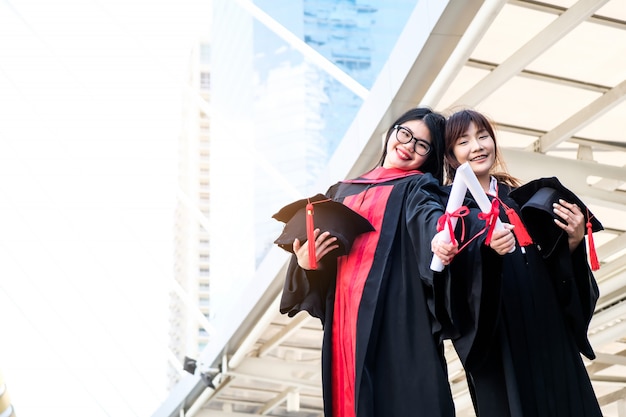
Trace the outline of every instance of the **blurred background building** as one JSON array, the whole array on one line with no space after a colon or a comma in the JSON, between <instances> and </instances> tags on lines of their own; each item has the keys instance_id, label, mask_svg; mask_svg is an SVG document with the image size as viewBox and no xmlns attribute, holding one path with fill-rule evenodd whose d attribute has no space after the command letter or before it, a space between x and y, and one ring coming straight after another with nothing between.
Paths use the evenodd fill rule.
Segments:
<instances>
[{"instance_id":1,"label":"blurred background building","mask_svg":"<svg viewBox=\"0 0 626 417\"><path fill-rule=\"evenodd\" d=\"M209 166L210 146L210 122L208 109L210 80L210 44L205 41L199 43L190 56L189 86L183 104L183 127L179 141L177 206L174 229L175 236L174 253L174 282L170 298L169 335L169 352L171 356L168 366L168 380L171 386L178 381L181 374L180 363L183 357L194 358L205 348L209 341L210 317L210 249L209 217L210 189Z\"/></svg>"},{"instance_id":2,"label":"blurred background building","mask_svg":"<svg viewBox=\"0 0 626 417\"><path fill-rule=\"evenodd\" d=\"M170 349L175 358L197 357L208 344L212 317L223 316L230 306L228 301L247 284L271 247L282 226L270 217L284 203L314 190L315 183L363 102L362 95L372 86L414 6L414 1L398 1L390 5L380 1L267 1L247 4L228 1L214 3L213 40L201 43L191 56L188 94L185 102L183 131L180 138L179 199L176 222L176 288L171 298ZM177 382L180 375L179 362L171 360L170 381ZM289 28L291 35L286 39L277 32L283 27ZM260 24L256 19L262 16L269 25ZM236 236L246 237L237 242Z\"/></svg>"}]
</instances>

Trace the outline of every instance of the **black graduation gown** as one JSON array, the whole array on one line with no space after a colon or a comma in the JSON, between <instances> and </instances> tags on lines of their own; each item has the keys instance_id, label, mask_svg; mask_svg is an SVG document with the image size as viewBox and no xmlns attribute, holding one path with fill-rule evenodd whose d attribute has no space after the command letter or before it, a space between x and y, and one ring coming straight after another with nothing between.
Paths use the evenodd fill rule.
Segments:
<instances>
[{"instance_id":1,"label":"black graduation gown","mask_svg":"<svg viewBox=\"0 0 626 417\"><path fill-rule=\"evenodd\" d=\"M559 246L547 260L535 245L526 246L524 253L518 245L514 253L503 255L502 275L489 278L496 281L501 280L500 294L492 298L490 310L496 313L483 329L477 326L465 331L465 335L453 341L464 364L477 415L481 417L600 417L601 412L581 357L581 353L592 359L594 354L587 338L587 331L598 295L598 288L587 261L584 242L570 255L567 239L562 239ZM499 197L507 205L519 212L519 207L507 196L511 188L499 183ZM455 259L452 271L453 277L463 276L464 263L472 259ZM482 332L485 337L475 340L472 336ZM509 221L501 212L501 221ZM484 300L482 305L489 305L490 301Z\"/></svg>"},{"instance_id":2,"label":"black graduation gown","mask_svg":"<svg viewBox=\"0 0 626 417\"><path fill-rule=\"evenodd\" d=\"M444 196L435 179L429 173L380 183L339 183L329 189L328 196L342 202L346 197L374 192L376 187L392 186L386 204L379 238L371 268L368 272L359 306L356 333L355 416L360 417L405 417L411 415L454 417L454 407L448 382L442 340L453 333L446 308L447 272L435 273L429 269L432 256L430 243L436 231L437 220L443 212ZM301 310L321 319L324 329L322 352L323 391L325 416L333 416L331 377L333 311L336 279L336 263L331 259L322 259L322 270L304 271L298 265L294 255L288 269L279 311L293 316ZM353 246L349 255L359 250Z\"/></svg>"}]
</instances>

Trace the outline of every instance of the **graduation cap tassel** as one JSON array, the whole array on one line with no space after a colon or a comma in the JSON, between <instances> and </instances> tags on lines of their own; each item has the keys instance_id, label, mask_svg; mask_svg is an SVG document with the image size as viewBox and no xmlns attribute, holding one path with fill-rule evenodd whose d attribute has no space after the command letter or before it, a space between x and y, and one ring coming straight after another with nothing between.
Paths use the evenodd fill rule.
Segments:
<instances>
[{"instance_id":1,"label":"graduation cap tassel","mask_svg":"<svg viewBox=\"0 0 626 417\"><path fill-rule=\"evenodd\" d=\"M314 212L313 205L310 201L306 206L306 225L307 239L309 259L309 267L313 270L317 269L316 251L315 247L314 228L313 216Z\"/></svg>"},{"instance_id":2,"label":"graduation cap tassel","mask_svg":"<svg viewBox=\"0 0 626 417\"><path fill-rule=\"evenodd\" d=\"M527 246L533 243L531 238L526 228L522 222L518 214L512 208L508 207L505 212L510 222L514 227L513 232L520 246Z\"/></svg>"},{"instance_id":3,"label":"graduation cap tassel","mask_svg":"<svg viewBox=\"0 0 626 417\"><path fill-rule=\"evenodd\" d=\"M600 267L595 247L593 236L592 225L591 220L588 215L589 219L586 224L587 229L587 233L589 248L589 252L591 267L592 271L597 271Z\"/></svg>"}]
</instances>

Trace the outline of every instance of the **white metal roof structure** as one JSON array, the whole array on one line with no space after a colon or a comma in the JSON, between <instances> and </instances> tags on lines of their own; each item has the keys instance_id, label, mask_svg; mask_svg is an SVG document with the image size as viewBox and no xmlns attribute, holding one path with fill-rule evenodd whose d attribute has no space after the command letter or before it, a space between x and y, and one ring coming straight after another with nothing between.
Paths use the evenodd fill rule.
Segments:
<instances>
[{"instance_id":1,"label":"white metal roof structure","mask_svg":"<svg viewBox=\"0 0 626 417\"><path fill-rule=\"evenodd\" d=\"M409 107L423 103L445 113L462 106L479 109L497 123L500 144L510 172L524 181L545 176L556 176L584 200L606 228L594 236L602 267L595 275L602 293L588 333L598 359L586 364L605 416L626 417L626 233L626 0L478 1L474 0L424 1L419 2L377 82L367 94L362 107L319 183L325 185L360 173L373 166L380 152L381 133L397 114ZM206 351L203 359L210 364L201 375L190 375L179 384L153 417L194 416L232 417L254 415L305 417L322 417L320 348L321 327L318 321L302 314L290 319L277 312L286 258L280 249L274 248L257 272L256 287L248 290L251 308L241 313L240 323L228 336ZM448 347L449 374L458 416L474 416L461 365L452 350ZM423 21L423 15L440 15L433 26Z\"/></svg>"}]
</instances>

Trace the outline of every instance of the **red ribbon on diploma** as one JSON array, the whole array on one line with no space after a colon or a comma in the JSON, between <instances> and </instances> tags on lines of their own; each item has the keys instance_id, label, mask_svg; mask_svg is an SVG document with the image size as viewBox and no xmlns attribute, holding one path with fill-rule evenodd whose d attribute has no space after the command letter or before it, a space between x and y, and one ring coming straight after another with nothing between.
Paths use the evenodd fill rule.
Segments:
<instances>
[{"instance_id":1,"label":"red ribbon on diploma","mask_svg":"<svg viewBox=\"0 0 626 417\"><path fill-rule=\"evenodd\" d=\"M483 212L478 214L478 218L486 221L487 236L484 244L489 245L491 240L493 231L495 228L497 220L499 217L499 212L500 212L498 199L493 199L491 203L491 208L489 212Z\"/></svg>"},{"instance_id":2,"label":"red ribbon on diploma","mask_svg":"<svg viewBox=\"0 0 626 417\"><path fill-rule=\"evenodd\" d=\"M454 229L452 226L452 218L457 218L461 219L462 223L462 231L461 240L464 241L465 231L465 227L463 217L467 216L470 212L468 206L462 206L451 213L446 211L438 220L437 227L438 232L444 230L446 224L447 224L450 237L450 242L456 245L456 241L454 233Z\"/></svg>"}]
</instances>

